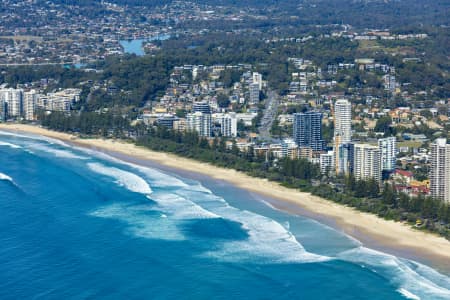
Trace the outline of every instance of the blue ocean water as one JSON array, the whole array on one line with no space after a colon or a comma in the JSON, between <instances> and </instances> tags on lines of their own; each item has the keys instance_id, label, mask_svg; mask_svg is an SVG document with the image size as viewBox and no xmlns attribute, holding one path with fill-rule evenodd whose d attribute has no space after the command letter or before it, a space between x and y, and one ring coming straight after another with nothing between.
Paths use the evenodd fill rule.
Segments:
<instances>
[{"instance_id":1,"label":"blue ocean water","mask_svg":"<svg viewBox=\"0 0 450 300\"><path fill-rule=\"evenodd\" d=\"M99 299L387 299L450 299L450 278L422 264L366 248L361 243L311 219L291 215L278 211L244 191L214 180L201 182L155 168L136 165L93 151L80 149L47 138L0 132L0 299Z\"/></svg>"}]
</instances>

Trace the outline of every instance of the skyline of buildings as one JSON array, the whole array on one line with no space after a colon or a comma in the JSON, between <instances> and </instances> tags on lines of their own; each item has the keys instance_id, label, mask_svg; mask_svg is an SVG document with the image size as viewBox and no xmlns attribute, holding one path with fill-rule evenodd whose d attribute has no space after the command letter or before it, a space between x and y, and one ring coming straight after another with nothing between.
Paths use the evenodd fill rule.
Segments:
<instances>
[{"instance_id":1,"label":"skyline of buildings","mask_svg":"<svg viewBox=\"0 0 450 300\"><path fill-rule=\"evenodd\" d=\"M360 120L361 110L358 105L340 95L334 98L326 99L315 99L313 103L305 103L313 110L295 114L285 115L284 125L292 125L292 133L293 141L277 141L268 148L270 153L278 153L272 157L280 158L287 157L294 159L303 158L320 165L321 170L324 174L331 170L338 175L353 176L363 179L373 178L379 182L383 174L389 174L396 169L396 163L400 164L401 160L397 160L397 146L396 137L389 137L376 139L377 133L368 138L355 131L355 140L352 140L352 112L356 113L353 121ZM237 125L238 121L248 127L253 125L252 120L257 115L251 112L253 107L250 100L249 90L251 86L262 85L262 76L256 72L246 71L239 81L231 87L228 96L231 104L227 108L217 106L217 93L224 92L224 87L218 84L214 85L209 82L205 81L189 90L188 83L183 85L184 90L178 89L182 85L176 86L171 90L182 91L187 94L192 91L191 102L174 105L174 109L169 110L163 105L155 105L155 113L150 124L157 124L176 130L195 130L203 137L242 137L238 132ZM5 88L0 90L0 111L5 119L23 119L32 121L36 119L36 109L42 109L49 111L61 111L70 112L72 103L79 101L79 89L67 89L45 94L41 91L35 90ZM333 135L333 143L327 145L322 136L323 113L328 118L325 122L333 120L335 124ZM400 122L406 117L394 115L399 111L407 111L399 109L394 111L386 110L379 110L378 117L387 115L391 116L394 122ZM175 116L175 108L182 108L188 113L186 118ZM233 112L234 107L238 102L246 105L240 114ZM323 103L332 105L332 110L319 110ZM379 153L372 153L368 150L371 146L378 147ZM362 157L370 158L366 165L360 166ZM399 136L401 142L413 135L405 135ZM237 142L238 147L245 150L245 143ZM429 184L423 193L428 194ZM364 141L372 145L360 145ZM323 152L332 147L334 151ZM195 88L204 89L198 92ZM379 161L373 158L379 156ZM217 74L212 71L211 76ZM367 172L362 169L369 168ZM437 114L434 110L430 113ZM226 66L219 69L227 69ZM335 98L339 99L333 103Z\"/></svg>"},{"instance_id":2,"label":"skyline of buildings","mask_svg":"<svg viewBox=\"0 0 450 300\"><path fill-rule=\"evenodd\" d=\"M4 88L0 90L0 116L2 120L6 120L9 118L21 119L22 118L28 121L32 121L36 119L36 113L37 109L42 109L48 111L57 111L70 112L72 104L78 102L80 99L81 89L71 88L45 94L38 93L35 89L25 91L24 89Z\"/></svg>"}]
</instances>

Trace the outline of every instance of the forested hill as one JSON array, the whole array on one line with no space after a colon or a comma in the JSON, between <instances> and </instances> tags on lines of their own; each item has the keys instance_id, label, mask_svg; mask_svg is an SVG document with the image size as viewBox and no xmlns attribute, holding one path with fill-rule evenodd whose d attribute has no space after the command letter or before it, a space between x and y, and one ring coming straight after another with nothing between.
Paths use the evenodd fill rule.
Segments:
<instances>
[{"instance_id":1,"label":"forested hill","mask_svg":"<svg viewBox=\"0 0 450 300\"><path fill-rule=\"evenodd\" d=\"M266 15L270 18L290 20L297 19L299 25L336 24L349 24L361 28L388 28L410 26L435 25L450 25L450 0L305 0L301 1L295 0L193 0L189 2L208 5L213 7L218 6L232 7L240 9L245 9L249 8L257 10L259 14ZM173 0L108 0L107 2L121 5L150 7L155 6L162 6L177 2ZM98 5L101 0L53 0L54 3L77 5Z\"/></svg>"}]
</instances>

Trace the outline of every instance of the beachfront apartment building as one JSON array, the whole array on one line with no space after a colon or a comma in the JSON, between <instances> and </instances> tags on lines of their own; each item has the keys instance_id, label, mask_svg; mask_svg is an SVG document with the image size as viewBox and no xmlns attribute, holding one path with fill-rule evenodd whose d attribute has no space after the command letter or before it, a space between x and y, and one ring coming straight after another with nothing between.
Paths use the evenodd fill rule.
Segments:
<instances>
[{"instance_id":1,"label":"beachfront apartment building","mask_svg":"<svg viewBox=\"0 0 450 300\"><path fill-rule=\"evenodd\" d=\"M292 139L284 139L281 143L281 157L287 157L291 159L298 159L299 157L299 148L295 141Z\"/></svg>"},{"instance_id":2,"label":"beachfront apartment building","mask_svg":"<svg viewBox=\"0 0 450 300\"><path fill-rule=\"evenodd\" d=\"M351 119L352 115L351 108L351 103L346 99L340 99L335 102L333 110L334 126L334 144L333 148L334 154L334 164L336 173L340 173L344 168L344 166L341 166L339 159L341 155L339 152L340 150L340 145L345 144L351 142Z\"/></svg>"},{"instance_id":3,"label":"beachfront apartment building","mask_svg":"<svg viewBox=\"0 0 450 300\"><path fill-rule=\"evenodd\" d=\"M378 182L382 181L381 180L381 169L380 150L377 146L373 146L368 144L354 144L354 156L353 173L356 180L364 180L373 179Z\"/></svg>"},{"instance_id":4,"label":"beachfront apartment building","mask_svg":"<svg viewBox=\"0 0 450 300\"><path fill-rule=\"evenodd\" d=\"M236 113L232 112L224 114L225 113L217 113L212 115L212 117L213 123L218 124L220 128L220 132L222 136L227 137L236 137L237 135L237 120Z\"/></svg>"},{"instance_id":5,"label":"beachfront apartment building","mask_svg":"<svg viewBox=\"0 0 450 300\"><path fill-rule=\"evenodd\" d=\"M323 174L329 175L330 171L333 170L333 158L334 156L333 151L328 151L330 152L320 154L319 162L321 171L322 175Z\"/></svg>"},{"instance_id":6,"label":"beachfront apartment building","mask_svg":"<svg viewBox=\"0 0 450 300\"><path fill-rule=\"evenodd\" d=\"M337 155L337 163L338 161L337 172L339 174L343 174L348 175L353 174L354 170L354 143L344 143L337 146L338 150Z\"/></svg>"},{"instance_id":7,"label":"beachfront apartment building","mask_svg":"<svg viewBox=\"0 0 450 300\"><path fill-rule=\"evenodd\" d=\"M211 114L198 111L196 112L187 114L186 119L186 129L189 131L195 131L197 132L199 136L206 137L210 137L211 135L212 128L211 123Z\"/></svg>"},{"instance_id":8,"label":"beachfront apartment building","mask_svg":"<svg viewBox=\"0 0 450 300\"><path fill-rule=\"evenodd\" d=\"M378 146L380 150L381 160L381 165L382 171L391 171L395 170L396 162L396 152L397 154L396 145L396 138L394 137L386 137L388 138L383 138L378 140Z\"/></svg>"},{"instance_id":9,"label":"beachfront apartment building","mask_svg":"<svg viewBox=\"0 0 450 300\"><path fill-rule=\"evenodd\" d=\"M346 99L340 99L335 102L334 109L334 122L335 126L334 131L334 137L338 139L339 143L347 143L351 141L351 119L352 115L351 108L351 103Z\"/></svg>"},{"instance_id":10,"label":"beachfront apartment building","mask_svg":"<svg viewBox=\"0 0 450 300\"><path fill-rule=\"evenodd\" d=\"M22 118L31 121L36 119L36 109L41 109L49 111L59 111L70 112L72 103L77 102L80 100L81 89L66 89L44 95L35 90L24 91L23 89L17 89L9 88L7 89L0 89L0 100L2 119L13 118Z\"/></svg>"},{"instance_id":11,"label":"beachfront apartment building","mask_svg":"<svg viewBox=\"0 0 450 300\"><path fill-rule=\"evenodd\" d=\"M321 151L325 149L325 142L322 137L322 113L315 111L308 111L310 112L298 113L294 113L293 132L293 138L298 147L309 147L315 151Z\"/></svg>"},{"instance_id":12,"label":"beachfront apartment building","mask_svg":"<svg viewBox=\"0 0 450 300\"><path fill-rule=\"evenodd\" d=\"M22 116L23 106L23 90L21 89L5 88L7 89L1 89L0 92L0 102L6 104L5 106L4 104L5 112L5 117L17 118Z\"/></svg>"},{"instance_id":13,"label":"beachfront apartment building","mask_svg":"<svg viewBox=\"0 0 450 300\"><path fill-rule=\"evenodd\" d=\"M36 116L35 116L37 101L40 95L36 90L31 90L24 93L23 102L23 113L25 120L30 121L35 120Z\"/></svg>"},{"instance_id":14,"label":"beachfront apartment building","mask_svg":"<svg viewBox=\"0 0 450 300\"><path fill-rule=\"evenodd\" d=\"M442 200L450 204L450 144L447 144L447 140L444 138L440 138L435 140L435 142L431 144L431 157L430 180L430 191L433 198Z\"/></svg>"}]
</instances>

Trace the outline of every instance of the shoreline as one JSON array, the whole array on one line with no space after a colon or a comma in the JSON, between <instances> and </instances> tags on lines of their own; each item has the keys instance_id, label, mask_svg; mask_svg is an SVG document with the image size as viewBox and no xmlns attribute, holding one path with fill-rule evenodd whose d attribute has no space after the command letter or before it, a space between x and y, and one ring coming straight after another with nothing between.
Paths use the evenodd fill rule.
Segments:
<instances>
[{"instance_id":1,"label":"shoreline","mask_svg":"<svg viewBox=\"0 0 450 300\"><path fill-rule=\"evenodd\" d=\"M309 217L357 239L367 247L407 258L424 262L439 270L450 274L450 241L436 235L416 230L405 224L398 222L384 220L372 214L361 212L354 209L298 190L286 188L274 182L250 176L232 169L227 169L166 153L153 151L130 143L108 139L81 139L72 135L49 130L36 126L17 124L0 124L0 128L9 131L35 134L57 139L79 147L95 150L112 155L122 155L129 158L151 162L171 169L208 176L218 180L222 180L237 187L275 200L271 204L277 209L293 214Z\"/></svg>"}]
</instances>

